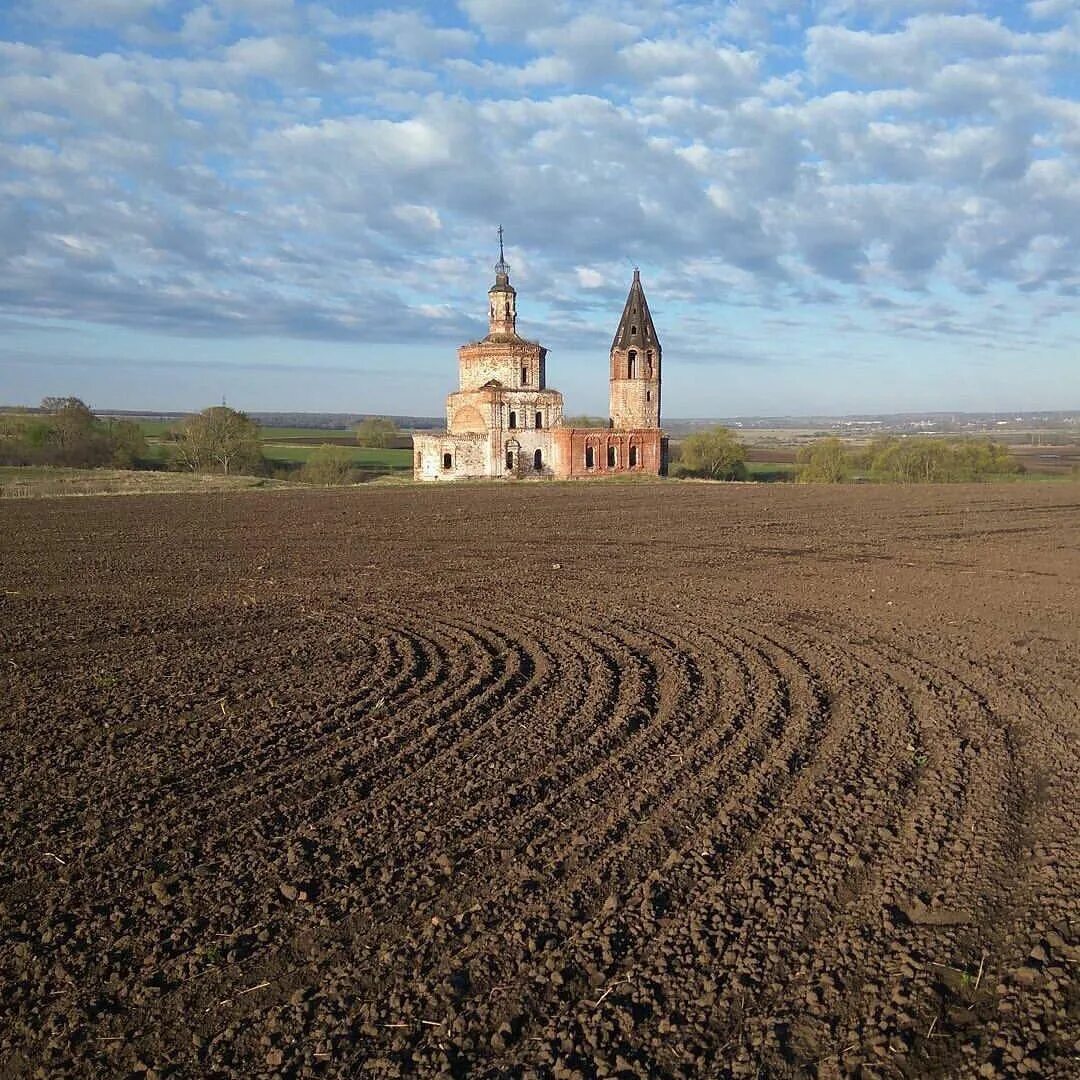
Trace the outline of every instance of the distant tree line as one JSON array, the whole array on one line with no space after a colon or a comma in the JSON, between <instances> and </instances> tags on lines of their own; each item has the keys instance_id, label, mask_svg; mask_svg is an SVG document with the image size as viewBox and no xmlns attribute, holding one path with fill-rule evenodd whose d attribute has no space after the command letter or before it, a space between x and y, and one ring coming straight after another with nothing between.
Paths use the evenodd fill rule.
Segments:
<instances>
[{"instance_id":1,"label":"distant tree line","mask_svg":"<svg viewBox=\"0 0 1080 1080\"><path fill-rule=\"evenodd\" d=\"M84 468L163 468L194 473L269 475L273 467L302 482L320 485L353 484L360 478L353 453L346 446L324 444L313 449L302 464L269 461L264 454L261 426L246 413L224 405L209 407L180 421L161 434L156 444L150 446L138 421L98 418L84 401L74 397L47 397L38 410L0 413L0 465L29 466L39 465ZM386 449L401 437L395 422L382 417L369 417L356 426L357 445Z\"/></svg>"},{"instance_id":2,"label":"distant tree line","mask_svg":"<svg viewBox=\"0 0 1080 1080\"><path fill-rule=\"evenodd\" d=\"M859 478L880 482L909 483L969 482L1021 474L1025 467L1011 455L1007 447L988 438L951 438L882 436L863 448L850 448L839 438L822 439L799 451L796 478L801 483L837 483Z\"/></svg>"},{"instance_id":3,"label":"distant tree line","mask_svg":"<svg viewBox=\"0 0 1080 1080\"><path fill-rule=\"evenodd\" d=\"M800 483L841 483L860 479L886 483L932 483L976 481L1013 476L1026 471L1005 446L988 438L882 436L862 448L835 437L820 438L798 451L795 478ZM673 458L671 474L678 477L723 480L745 480L748 476L745 447L731 430L720 426L694 432L681 441Z\"/></svg>"},{"instance_id":4,"label":"distant tree line","mask_svg":"<svg viewBox=\"0 0 1080 1080\"><path fill-rule=\"evenodd\" d=\"M75 397L48 397L43 400L39 411L34 413L13 413L0 415L0 465L48 465L53 466L134 468L147 464L148 452L146 441L139 425L131 421L99 419L84 402Z\"/></svg>"}]
</instances>

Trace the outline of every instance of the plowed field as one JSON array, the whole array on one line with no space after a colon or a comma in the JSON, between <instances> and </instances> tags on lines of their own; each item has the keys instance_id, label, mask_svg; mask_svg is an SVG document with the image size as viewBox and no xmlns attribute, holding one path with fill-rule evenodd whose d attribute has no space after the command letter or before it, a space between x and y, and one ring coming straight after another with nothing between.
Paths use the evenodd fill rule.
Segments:
<instances>
[{"instance_id":1,"label":"plowed field","mask_svg":"<svg viewBox=\"0 0 1080 1080\"><path fill-rule=\"evenodd\" d=\"M1077 1075L1080 887L1080 485L825 489L649 483L491 486L46 500L0 507L0 1076L915 1077Z\"/></svg>"}]
</instances>

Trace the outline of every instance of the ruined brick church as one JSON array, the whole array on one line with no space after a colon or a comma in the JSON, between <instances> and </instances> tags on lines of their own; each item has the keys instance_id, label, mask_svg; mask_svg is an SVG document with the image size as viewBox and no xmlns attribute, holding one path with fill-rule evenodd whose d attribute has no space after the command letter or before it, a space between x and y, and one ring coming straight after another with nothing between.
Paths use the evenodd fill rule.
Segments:
<instances>
[{"instance_id":1,"label":"ruined brick church","mask_svg":"<svg viewBox=\"0 0 1080 1080\"><path fill-rule=\"evenodd\" d=\"M482 340L459 347L459 389L447 396L447 431L414 435L414 474L417 480L434 481L473 478L590 478L623 473L664 474L667 467L667 439L660 427L661 349L637 268L611 348L609 378L610 393L609 422L606 427L586 428L567 426L563 419L563 394L547 386L545 347L517 335L516 291L510 283L500 227L500 258L495 267L495 282L489 291L489 332Z\"/></svg>"}]
</instances>

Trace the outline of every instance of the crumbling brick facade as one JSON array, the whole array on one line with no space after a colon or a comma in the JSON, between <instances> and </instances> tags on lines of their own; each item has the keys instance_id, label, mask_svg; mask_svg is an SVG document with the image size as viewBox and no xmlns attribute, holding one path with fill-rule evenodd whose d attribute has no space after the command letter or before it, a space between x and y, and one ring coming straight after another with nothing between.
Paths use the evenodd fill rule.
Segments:
<instances>
[{"instance_id":1,"label":"crumbling brick facade","mask_svg":"<svg viewBox=\"0 0 1080 1080\"><path fill-rule=\"evenodd\" d=\"M509 280L509 268L502 256L500 235L500 259L496 266L496 282L489 291L489 334L458 349L459 389L447 397L447 430L414 436L414 477L422 481L448 481L471 478L521 478L525 477L588 478L624 473L664 474L667 467L667 440L660 428L660 346L637 271L613 342L610 359L610 427L594 429L567 428L563 422L563 394L546 386L546 348L516 334L516 292Z\"/></svg>"}]
</instances>

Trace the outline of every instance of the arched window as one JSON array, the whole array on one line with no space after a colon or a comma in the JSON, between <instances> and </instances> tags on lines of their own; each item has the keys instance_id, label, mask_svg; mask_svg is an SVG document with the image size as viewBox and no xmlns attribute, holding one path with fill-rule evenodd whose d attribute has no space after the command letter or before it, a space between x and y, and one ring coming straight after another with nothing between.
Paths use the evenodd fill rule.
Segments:
<instances>
[{"instance_id":1,"label":"arched window","mask_svg":"<svg viewBox=\"0 0 1080 1080\"><path fill-rule=\"evenodd\" d=\"M649 350L646 355L646 374L650 379L653 375L653 354L652 350Z\"/></svg>"},{"instance_id":2,"label":"arched window","mask_svg":"<svg viewBox=\"0 0 1080 1080\"><path fill-rule=\"evenodd\" d=\"M521 385L528 385L529 380L528 375L528 367L521 367Z\"/></svg>"},{"instance_id":3,"label":"arched window","mask_svg":"<svg viewBox=\"0 0 1080 1080\"><path fill-rule=\"evenodd\" d=\"M509 420L508 425L509 429L513 430L517 428L517 416L516 411L510 411L509 416Z\"/></svg>"},{"instance_id":4,"label":"arched window","mask_svg":"<svg viewBox=\"0 0 1080 1080\"><path fill-rule=\"evenodd\" d=\"M585 447L585 465L586 469L595 469L595 449L593 445L590 444Z\"/></svg>"},{"instance_id":5,"label":"arched window","mask_svg":"<svg viewBox=\"0 0 1080 1080\"><path fill-rule=\"evenodd\" d=\"M543 467L543 461L542 452L539 448L535 450L533 463L535 471L541 471Z\"/></svg>"},{"instance_id":6,"label":"arched window","mask_svg":"<svg viewBox=\"0 0 1080 1080\"><path fill-rule=\"evenodd\" d=\"M512 450L508 450L506 453L506 468L508 471L512 471L514 467L514 455Z\"/></svg>"},{"instance_id":7,"label":"arched window","mask_svg":"<svg viewBox=\"0 0 1080 1080\"><path fill-rule=\"evenodd\" d=\"M609 468L616 468L618 463L617 447L614 445L609 445L607 453L607 462Z\"/></svg>"},{"instance_id":8,"label":"arched window","mask_svg":"<svg viewBox=\"0 0 1080 1080\"><path fill-rule=\"evenodd\" d=\"M416 456L416 467L419 468L422 466L422 453L417 451Z\"/></svg>"},{"instance_id":9,"label":"arched window","mask_svg":"<svg viewBox=\"0 0 1080 1080\"><path fill-rule=\"evenodd\" d=\"M629 459L628 463L630 468L634 468L637 467L638 461L638 449L636 445L631 445L629 449Z\"/></svg>"},{"instance_id":10,"label":"arched window","mask_svg":"<svg viewBox=\"0 0 1080 1080\"><path fill-rule=\"evenodd\" d=\"M510 316L510 305L507 301L504 306L505 308L505 315L508 319Z\"/></svg>"},{"instance_id":11,"label":"arched window","mask_svg":"<svg viewBox=\"0 0 1080 1080\"><path fill-rule=\"evenodd\" d=\"M539 430L543 428L543 416L542 412L538 411L535 414L535 428Z\"/></svg>"},{"instance_id":12,"label":"arched window","mask_svg":"<svg viewBox=\"0 0 1080 1080\"><path fill-rule=\"evenodd\" d=\"M442 465L443 469L448 469L452 468L453 461L451 452L444 452L442 459Z\"/></svg>"},{"instance_id":13,"label":"arched window","mask_svg":"<svg viewBox=\"0 0 1080 1080\"><path fill-rule=\"evenodd\" d=\"M632 379L636 377L636 360L637 358L636 351L632 350L628 353L627 362L627 378Z\"/></svg>"}]
</instances>

